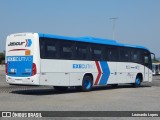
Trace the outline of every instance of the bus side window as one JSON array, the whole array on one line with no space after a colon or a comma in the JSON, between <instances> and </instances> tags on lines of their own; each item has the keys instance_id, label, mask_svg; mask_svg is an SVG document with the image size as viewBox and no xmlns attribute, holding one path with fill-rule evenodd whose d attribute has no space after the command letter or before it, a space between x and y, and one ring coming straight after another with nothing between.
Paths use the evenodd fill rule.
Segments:
<instances>
[{"instance_id":1,"label":"bus side window","mask_svg":"<svg viewBox=\"0 0 160 120\"><path fill-rule=\"evenodd\" d=\"M124 47L121 48L120 46L119 51L119 58L120 62L129 62L130 60L130 53L128 48L122 48Z\"/></svg>"},{"instance_id":2,"label":"bus side window","mask_svg":"<svg viewBox=\"0 0 160 120\"><path fill-rule=\"evenodd\" d=\"M91 54L91 59L94 60L100 60L98 61L104 60L104 56L102 55L104 55L103 50L104 52L104 47L100 45L98 45L94 44L96 45L91 45L91 52L90 50Z\"/></svg>"},{"instance_id":3,"label":"bus side window","mask_svg":"<svg viewBox=\"0 0 160 120\"><path fill-rule=\"evenodd\" d=\"M45 58L45 50L44 52L45 46L45 41L44 43L43 38L39 38L40 40L39 44L40 46L40 58Z\"/></svg>"},{"instance_id":4,"label":"bus side window","mask_svg":"<svg viewBox=\"0 0 160 120\"><path fill-rule=\"evenodd\" d=\"M136 49L130 49L131 53L131 62L140 63L138 64L143 64L143 61L141 51Z\"/></svg>"},{"instance_id":5,"label":"bus side window","mask_svg":"<svg viewBox=\"0 0 160 120\"><path fill-rule=\"evenodd\" d=\"M74 43L75 42L69 41L63 41L59 40L60 44L60 58L63 59L72 59L73 55L73 49L72 51Z\"/></svg>"},{"instance_id":6,"label":"bus side window","mask_svg":"<svg viewBox=\"0 0 160 120\"><path fill-rule=\"evenodd\" d=\"M56 54L56 49L55 45L50 45L52 44L46 46L46 57L51 58L55 58Z\"/></svg>"},{"instance_id":7,"label":"bus side window","mask_svg":"<svg viewBox=\"0 0 160 120\"><path fill-rule=\"evenodd\" d=\"M41 55L41 58L47 59L51 59L59 57L56 55L58 55L57 52L57 40L49 38L41 38L40 41L40 49L41 53L40 51Z\"/></svg>"},{"instance_id":8,"label":"bus side window","mask_svg":"<svg viewBox=\"0 0 160 120\"><path fill-rule=\"evenodd\" d=\"M87 56L88 51L88 47L87 49L88 45L87 43L77 42L76 45L76 55L75 59L86 60L88 59L88 54Z\"/></svg>"},{"instance_id":9,"label":"bus side window","mask_svg":"<svg viewBox=\"0 0 160 120\"><path fill-rule=\"evenodd\" d=\"M118 58L117 54L118 56L117 52L117 48L116 47L108 46L107 45L105 52L105 57L106 55L105 59L108 61L117 61L117 56Z\"/></svg>"}]
</instances>

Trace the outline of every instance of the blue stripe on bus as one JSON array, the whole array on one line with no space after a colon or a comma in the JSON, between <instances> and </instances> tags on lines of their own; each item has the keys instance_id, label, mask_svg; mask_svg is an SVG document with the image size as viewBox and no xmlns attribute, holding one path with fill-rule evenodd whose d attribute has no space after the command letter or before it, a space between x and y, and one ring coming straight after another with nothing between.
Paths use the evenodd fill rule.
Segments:
<instances>
[{"instance_id":1,"label":"blue stripe on bus","mask_svg":"<svg viewBox=\"0 0 160 120\"><path fill-rule=\"evenodd\" d=\"M99 85L102 85L107 84L107 83L110 73L109 67L107 62L105 61L101 61L100 64L102 71L102 75L100 80Z\"/></svg>"}]
</instances>

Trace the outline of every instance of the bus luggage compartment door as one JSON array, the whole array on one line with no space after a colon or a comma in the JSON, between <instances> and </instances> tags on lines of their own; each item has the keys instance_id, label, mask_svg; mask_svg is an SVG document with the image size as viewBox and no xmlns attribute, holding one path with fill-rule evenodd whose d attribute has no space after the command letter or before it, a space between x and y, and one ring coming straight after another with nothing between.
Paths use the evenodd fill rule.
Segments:
<instances>
[{"instance_id":1,"label":"bus luggage compartment door","mask_svg":"<svg viewBox=\"0 0 160 120\"><path fill-rule=\"evenodd\" d=\"M43 73L45 72L41 73L40 78L40 85L44 85L55 86L69 86L69 73Z\"/></svg>"}]
</instances>

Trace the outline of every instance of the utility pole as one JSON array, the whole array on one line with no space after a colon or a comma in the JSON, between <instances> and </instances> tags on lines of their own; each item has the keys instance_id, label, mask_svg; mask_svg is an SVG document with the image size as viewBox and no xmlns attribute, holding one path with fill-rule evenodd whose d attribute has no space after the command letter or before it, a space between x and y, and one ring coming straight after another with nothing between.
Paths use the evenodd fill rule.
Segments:
<instances>
[{"instance_id":1,"label":"utility pole","mask_svg":"<svg viewBox=\"0 0 160 120\"><path fill-rule=\"evenodd\" d=\"M115 27L116 23L115 25L117 19L119 18L113 17L113 18L109 18L111 19L113 24L112 27L112 38L114 41L115 37Z\"/></svg>"}]
</instances>

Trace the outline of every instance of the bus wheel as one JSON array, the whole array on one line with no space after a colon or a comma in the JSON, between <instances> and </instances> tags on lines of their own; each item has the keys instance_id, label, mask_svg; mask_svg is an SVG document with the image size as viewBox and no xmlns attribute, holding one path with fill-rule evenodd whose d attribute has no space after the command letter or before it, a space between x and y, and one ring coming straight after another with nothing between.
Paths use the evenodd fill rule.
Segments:
<instances>
[{"instance_id":1,"label":"bus wheel","mask_svg":"<svg viewBox=\"0 0 160 120\"><path fill-rule=\"evenodd\" d=\"M140 77L136 77L135 84L134 82L134 87L140 87L141 83L141 78Z\"/></svg>"},{"instance_id":2,"label":"bus wheel","mask_svg":"<svg viewBox=\"0 0 160 120\"><path fill-rule=\"evenodd\" d=\"M68 89L68 87L60 86L54 86L54 89L57 91L64 91Z\"/></svg>"},{"instance_id":3,"label":"bus wheel","mask_svg":"<svg viewBox=\"0 0 160 120\"><path fill-rule=\"evenodd\" d=\"M93 82L91 77L87 75L85 76L84 76L82 84L82 91L87 92L91 90L92 88Z\"/></svg>"}]
</instances>

